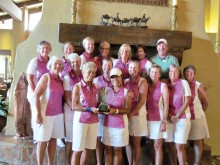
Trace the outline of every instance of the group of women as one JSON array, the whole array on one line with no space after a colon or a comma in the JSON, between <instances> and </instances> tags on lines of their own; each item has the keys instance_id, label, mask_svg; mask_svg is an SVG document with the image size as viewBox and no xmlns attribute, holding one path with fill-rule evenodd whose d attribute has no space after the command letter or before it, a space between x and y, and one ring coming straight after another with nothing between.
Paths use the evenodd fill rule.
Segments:
<instances>
[{"instance_id":1,"label":"group of women","mask_svg":"<svg viewBox=\"0 0 220 165\"><path fill-rule=\"evenodd\" d=\"M174 64L170 65L168 70L169 78L165 83L161 81L162 70L160 66L152 63L146 59L146 51L143 45L136 46L136 54L138 61L131 60L132 56L131 48L128 44L124 44L120 47L117 60L110 57L110 44L105 41L101 43L99 49L100 55L93 58L92 54L94 50L94 40L90 37L86 37L83 41L84 52L80 57L77 53L73 53L75 49L73 44L69 42L64 44L64 55L62 59L55 56L49 57L48 55L51 50L51 46L49 42L43 40L38 47L38 57L30 61L27 71L29 86L29 93L28 97L32 110L32 125L34 133L34 138L37 142L37 156L38 164L43 164L44 155L47 147L48 155L48 164L54 164L54 160L56 148L56 138L66 138L66 158L67 164L86 164L92 150L96 149L96 156L97 164L102 164L104 157L106 165L120 165L122 162L122 148L126 146L126 152L129 164L134 165L140 162L141 149L140 145L141 137L148 137L154 142L155 158L154 162L158 165L162 164L163 156L162 145L163 141L170 142L169 147L175 156L177 152L177 157L180 165L186 164L186 156L184 146L188 140L194 140L195 156L195 164L199 164L201 158L203 139L209 137L204 111L208 105L208 101L206 93L201 84L195 80L195 67L190 65L184 68L184 73L185 80L181 79L181 71L178 65ZM106 106L108 110L104 111L100 111L99 106L101 105ZM173 158L173 164L177 163Z\"/></svg>"}]
</instances>

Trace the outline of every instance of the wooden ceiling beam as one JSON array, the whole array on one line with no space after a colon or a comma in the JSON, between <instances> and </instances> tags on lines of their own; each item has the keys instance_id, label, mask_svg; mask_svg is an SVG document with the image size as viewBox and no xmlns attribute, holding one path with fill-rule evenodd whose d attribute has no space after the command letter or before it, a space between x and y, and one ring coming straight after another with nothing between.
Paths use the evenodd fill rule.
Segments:
<instances>
[{"instance_id":1,"label":"wooden ceiling beam","mask_svg":"<svg viewBox=\"0 0 220 165\"><path fill-rule=\"evenodd\" d=\"M37 13L42 11L42 6L41 6L37 8L34 8L28 9L29 14ZM9 15L8 14L0 16L0 21L3 20L11 19L12 17Z\"/></svg>"},{"instance_id":2,"label":"wooden ceiling beam","mask_svg":"<svg viewBox=\"0 0 220 165\"><path fill-rule=\"evenodd\" d=\"M20 2L15 4L19 7L24 7L24 5L30 6L31 5L36 5L40 3L42 3L42 1L36 0L30 0L32 1Z\"/></svg>"},{"instance_id":3,"label":"wooden ceiling beam","mask_svg":"<svg viewBox=\"0 0 220 165\"><path fill-rule=\"evenodd\" d=\"M0 4L0 8L10 15L10 16L16 20L21 21L22 21L22 10L11 1L13 0L1 0Z\"/></svg>"}]
</instances>

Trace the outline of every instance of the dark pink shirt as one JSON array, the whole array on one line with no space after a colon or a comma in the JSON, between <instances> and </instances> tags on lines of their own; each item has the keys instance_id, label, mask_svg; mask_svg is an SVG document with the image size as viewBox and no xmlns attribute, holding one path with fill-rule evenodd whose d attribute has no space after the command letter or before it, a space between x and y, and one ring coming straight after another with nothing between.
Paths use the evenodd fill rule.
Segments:
<instances>
[{"instance_id":1,"label":"dark pink shirt","mask_svg":"<svg viewBox=\"0 0 220 165\"><path fill-rule=\"evenodd\" d=\"M49 93L49 98L47 104L46 112L46 116L54 116L63 113L62 105L62 101L64 93L64 91L62 81L60 78L61 77L57 77L51 72L49 72L50 79L49 81L49 85L50 86L46 87L50 89L46 91L50 92Z\"/></svg>"},{"instance_id":2,"label":"dark pink shirt","mask_svg":"<svg viewBox=\"0 0 220 165\"><path fill-rule=\"evenodd\" d=\"M106 100L106 102L109 106L113 108L117 108L120 109L125 107L124 102L125 104L125 94L124 96L125 91L124 91L125 89L122 85L119 90L116 92L114 92L113 87L111 87L109 88ZM115 128L124 128L125 126L123 116L122 114L117 114L119 115L105 115L104 126Z\"/></svg>"},{"instance_id":3,"label":"dark pink shirt","mask_svg":"<svg viewBox=\"0 0 220 165\"><path fill-rule=\"evenodd\" d=\"M162 95L161 90L161 83L159 80L156 85L156 87L155 87L151 84L149 84L148 91L146 106L147 112L147 120L150 121L161 121L159 106L159 102Z\"/></svg>"},{"instance_id":4,"label":"dark pink shirt","mask_svg":"<svg viewBox=\"0 0 220 165\"><path fill-rule=\"evenodd\" d=\"M49 71L46 66L47 66L47 61L46 63L41 55L38 56L37 65L37 69L36 67L37 71L37 75L36 75L38 82L39 80L43 74L50 72ZM48 59L49 61L49 56Z\"/></svg>"},{"instance_id":5,"label":"dark pink shirt","mask_svg":"<svg viewBox=\"0 0 220 165\"><path fill-rule=\"evenodd\" d=\"M81 85L80 96L80 101L82 106L85 107L97 107L98 101L98 96L97 89L94 84L93 84L91 88L82 80L79 83L80 87ZM92 112L84 111L82 113L81 111L80 121L81 123L85 123L90 124L99 122L98 121L98 115Z\"/></svg>"}]
</instances>

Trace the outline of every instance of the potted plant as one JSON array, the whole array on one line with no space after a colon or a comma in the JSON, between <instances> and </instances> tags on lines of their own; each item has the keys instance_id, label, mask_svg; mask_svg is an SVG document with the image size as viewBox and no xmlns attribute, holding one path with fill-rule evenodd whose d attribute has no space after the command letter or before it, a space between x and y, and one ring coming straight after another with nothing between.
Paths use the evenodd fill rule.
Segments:
<instances>
[{"instance_id":1,"label":"potted plant","mask_svg":"<svg viewBox=\"0 0 220 165\"><path fill-rule=\"evenodd\" d=\"M0 133L4 127L5 127L7 122L8 108L8 103L7 103L5 98L1 96L0 97Z\"/></svg>"}]
</instances>

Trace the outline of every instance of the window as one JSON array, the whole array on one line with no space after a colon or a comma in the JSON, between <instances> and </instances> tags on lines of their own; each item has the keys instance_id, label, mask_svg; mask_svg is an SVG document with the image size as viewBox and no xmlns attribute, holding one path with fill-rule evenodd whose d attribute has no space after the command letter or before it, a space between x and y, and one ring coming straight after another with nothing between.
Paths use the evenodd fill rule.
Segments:
<instances>
[{"instance_id":1,"label":"window","mask_svg":"<svg viewBox=\"0 0 220 165\"><path fill-rule=\"evenodd\" d=\"M0 29L12 29L13 25L13 23L12 19L10 19L4 20L4 19L0 21Z\"/></svg>"},{"instance_id":2,"label":"window","mask_svg":"<svg viewBox=\"0 0 220 165\"><path fill-rule=\"evenodd\" d=\"M29 19L28 30L31 31L34 29L40 20L42 13L43 12L37 12L39 13L34 13L29 15Z\"/></svg>"}]
</instances>

